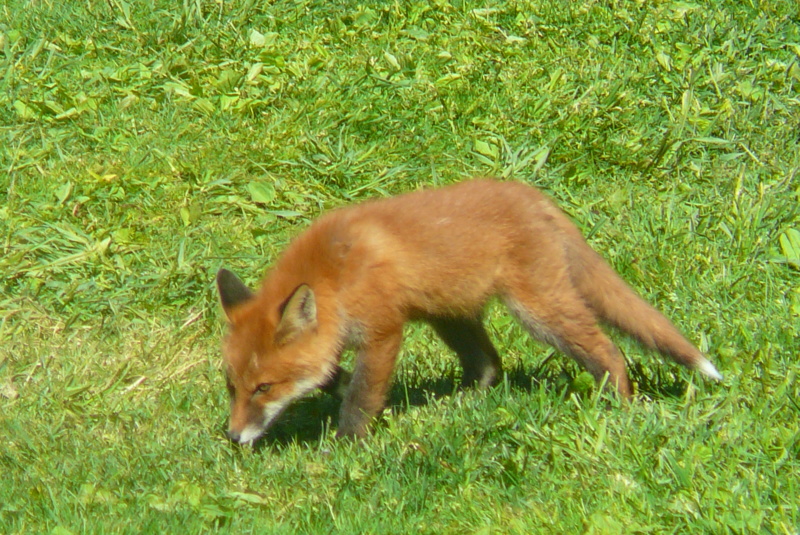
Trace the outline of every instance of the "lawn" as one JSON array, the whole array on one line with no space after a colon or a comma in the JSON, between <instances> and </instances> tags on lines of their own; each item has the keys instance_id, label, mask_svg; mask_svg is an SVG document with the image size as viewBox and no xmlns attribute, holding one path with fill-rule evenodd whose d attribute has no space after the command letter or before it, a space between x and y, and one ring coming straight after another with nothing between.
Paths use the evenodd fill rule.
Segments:
<instances>
[{"instance_id":1,"label":"lawn","mask_svg":"<svg viewBox=\"0 0 800 535\"><path fill-rule=\"evenodd\" d=\"M800 9L793 1L459 1L185 0L181 2L8 0L0 8L0 532L7 533L591 533L798 533L800 529L800 147ZM338 402L320 393L296 404L255 448L234 446L224 436L228 408L219 348L225 326L213 283L215 271L225 265L254 287L287 242L325 210L367 199L466 179L477 174L532 183L551 195L625 279L676 323L726 377L715 385L611 332L625 355L639 395L630 407L598 391L573 361L529 339L498 305L488 310L489 330L509 370L503 384L487 392L456 392L458 362L425 326L409 325L390 406L363 444L334 440Z\"/></svg>"}]
</instances>

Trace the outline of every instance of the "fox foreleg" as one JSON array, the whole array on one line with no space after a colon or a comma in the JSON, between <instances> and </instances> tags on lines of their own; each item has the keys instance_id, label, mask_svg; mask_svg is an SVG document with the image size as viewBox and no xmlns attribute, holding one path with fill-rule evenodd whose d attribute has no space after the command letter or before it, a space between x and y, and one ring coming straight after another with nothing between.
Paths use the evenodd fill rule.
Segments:
<instances>
[{"instance_id":1,"label":"fox foreleg","mask_svg":"<svg viewBox=\"0 0 800 535\"><path fill-rule=\"evenodd\" d=\"M402 326L397 331L378 339L374 339L365 344L358 352L353 373L346 390L341 409L337 437L364 437L371 421L384 407L386 397L390 384L395 363L402 340Z\"/></svg>"}]
</instances>

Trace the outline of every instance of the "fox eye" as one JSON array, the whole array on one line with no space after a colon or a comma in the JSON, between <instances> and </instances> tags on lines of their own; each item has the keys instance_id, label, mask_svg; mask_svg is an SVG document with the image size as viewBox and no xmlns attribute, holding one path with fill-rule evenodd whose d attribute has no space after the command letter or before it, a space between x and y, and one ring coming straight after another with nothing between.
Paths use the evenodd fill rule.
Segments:
<instances>
[{"instance_id":1,"label":"fox eye","mask_svg":"<svg viewBox=\"0 0 800 535\"><path fill-rule=\"evenodd\" d=\"M230 397L234 397L235 393L235 388L231 380L226 376L225 380L226 384L226 387Z\"/></svg>"},{"instance_id":2,"label":"fox eye","mask_svg":"<svg viewBox=\"0 0 800 535\"><path fill-rule=\"evenodd\" d=\"M256 395L257 394L262 394L266 393L271 389L272 385L273 384L267 383L262 383L257 386L255 390Z\"/></svg>"}]
</instances>

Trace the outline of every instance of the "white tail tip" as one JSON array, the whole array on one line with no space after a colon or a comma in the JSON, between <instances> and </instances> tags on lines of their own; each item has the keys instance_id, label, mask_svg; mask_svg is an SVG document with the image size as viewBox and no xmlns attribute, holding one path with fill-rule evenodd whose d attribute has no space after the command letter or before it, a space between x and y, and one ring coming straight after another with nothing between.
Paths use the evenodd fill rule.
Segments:
<instances>
[{"instance_id":1,"label":"white tail tip","mask_svg":"<svg viewBox=\"0 0 800 535\"><path fill-rule=\"evenodd\" d=\"M715 380L719 381L723 380L723 377L711 362L704 358L697 364L696 369L706 376Z\"/></svg>"}]
</instances>

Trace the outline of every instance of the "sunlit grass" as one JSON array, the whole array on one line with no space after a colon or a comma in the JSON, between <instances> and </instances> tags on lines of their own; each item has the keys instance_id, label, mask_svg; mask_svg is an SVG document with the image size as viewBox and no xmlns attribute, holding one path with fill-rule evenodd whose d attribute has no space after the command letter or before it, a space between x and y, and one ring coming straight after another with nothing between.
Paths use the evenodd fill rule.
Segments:
<instances>
[{"instance_id":1,"label":"sunlit grass","mask_svg":"<svg viewBox=\"0 0 800 535\"><path fill-rule=\"evenodd\" d=\"M0 459L0 532L11 533L277 532L454 533L796 533L798 528L798 355L800 235L799 142L800 26L792 2L655 2L361 2L357 7L334 2L12 2L0 6ZM392 406L363 445L333 441L338 403L320 394L295 405L255 450L232 446L223 436L228 408L217 353L223 328L212 276L224 264L253 286L289 239L326 208L476 175L493 175L536 184L555 198L623 277L678 324L727 376L722 385L709 384L612 333L627 357L642 400L626 408L597 394L574 363L530 341L498 306L490 309L491 332L510 372L506 383L489 392L452 394L457 362L424 327L410 326L392 397Z\"/></svg>"}]
</instances>

